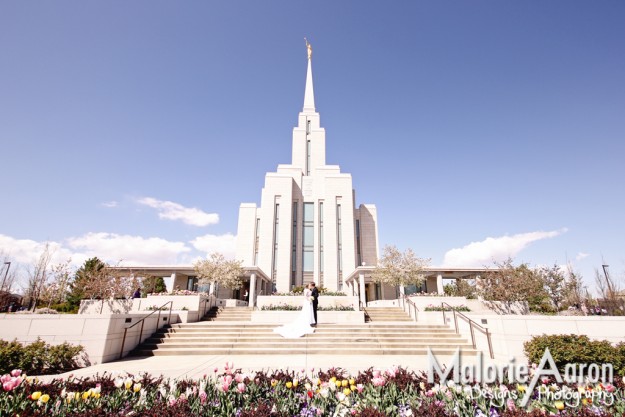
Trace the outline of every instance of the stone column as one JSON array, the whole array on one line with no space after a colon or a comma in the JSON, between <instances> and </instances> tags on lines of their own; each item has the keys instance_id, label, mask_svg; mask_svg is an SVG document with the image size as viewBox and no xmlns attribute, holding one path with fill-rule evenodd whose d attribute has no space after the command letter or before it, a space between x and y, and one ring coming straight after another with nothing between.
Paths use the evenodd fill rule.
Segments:
<instances>
[{"instance_id":1,"label":"stone column","mask_svg":"<svg viewBox=\"0 0 625 417\"><path fill-rule=\"evenodd\" d=\"M359 275L359 284L360 304L361 308L366 307L366 303L365 282L365 277L364 272L360 272Z\"/></svg>"},{"instance_id":2,"label":"stone column","mask_svg":"<svg viewBox=\"0 0 625 417\"><path fill-rule=\"evenodd\" d=\"M437 291L439 295L444 295L443 280L442 274L438 274L436 279Z\"/></svg>"},{"instance_id":3,"label":"stone column","mask_svg":"<svg viewBox=\"0 0 625 417\"><path fill-rule=\"evenodd\" d=\"M249 299L248 306L250 307L254 307L256 300L256 273L252 273L250 276L250 280Z\"/></svg>"},{"instance_id":4,"label":"stone column","mask_svg":"<svg viewBox=\"0 0 625 417\"><path fill-rule=\"evenodd\" d=\"M216 295L214 294L215 290L215 281L211 281L209 289L209 295Z\"/></svg>"}]
</instances>

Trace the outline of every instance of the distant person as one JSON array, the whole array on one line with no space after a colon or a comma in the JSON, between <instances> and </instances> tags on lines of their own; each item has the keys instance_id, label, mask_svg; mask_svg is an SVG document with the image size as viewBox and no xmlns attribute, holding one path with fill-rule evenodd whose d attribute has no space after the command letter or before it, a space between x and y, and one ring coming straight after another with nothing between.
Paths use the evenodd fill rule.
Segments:
<instances>
[{"instance_id":1,"label":"distant person","mask_svg":"<svg viewBox=\"0 0 625 417\"><path fill-rule=\"evenodd\" d=\"M133 299L137 298L141 298L141 293L140 288L137 288L132 297Z\"/></svg>"}]
</instances>

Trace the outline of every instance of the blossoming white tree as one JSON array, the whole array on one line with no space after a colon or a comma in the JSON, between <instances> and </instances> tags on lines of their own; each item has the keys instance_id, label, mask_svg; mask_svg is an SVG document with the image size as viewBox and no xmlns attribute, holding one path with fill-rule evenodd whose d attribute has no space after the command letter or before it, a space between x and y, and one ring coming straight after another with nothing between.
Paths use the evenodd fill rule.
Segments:
<instances>
[{"instance_id":1,"label":"blossoming white tree","mask_svg":"<svg viewBox=\"0 0 625 417\"><path fill-rule=\"evenodd\" d=\"M241 261L232 260L228 260L220 253L211 253L208 259L199 260L193 265L200 284L211 284L216 283L230 289L240 289L243 285L243 276L244 272Z\"/></svg>"},{"instance_id":2,"label":"blossoming white tree","mask_svg":"<svg viewBox=\"0 0 625 417\"><path fill-rule=\"evenodd\" d=\"M370 278L375 282L383 283L395 286L399 286L402 294L404 286L412 284L419 285L424 281L424 269L430 264L430 259L422 258L417 257L411 249L407 249L402 254L394 245L386 246L383 251L383 254Z\"/></svg>"}]
</instances>

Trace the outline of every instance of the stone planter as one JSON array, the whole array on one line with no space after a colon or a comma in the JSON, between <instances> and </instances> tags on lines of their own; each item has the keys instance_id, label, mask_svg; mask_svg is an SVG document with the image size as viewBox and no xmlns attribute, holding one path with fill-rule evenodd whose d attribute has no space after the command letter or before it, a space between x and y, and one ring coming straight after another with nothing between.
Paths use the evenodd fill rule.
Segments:
<instances>
[{"instance_id":1,"label":"stone planter","mask_svg":"<svg viewBox=\"0 0 625 417\"><path fill-rule=\"evenodd\" d=\"M264 306L277 305L302 306L304 300L304 296L265 296L261 295L257 297L256 307L261 311ZM324 307L328 308L333 307L344 307L351 306L355 311L359 310L358 297L352 296L327 296L319 295L319 307Z\"/></svg>"}]
</instances>

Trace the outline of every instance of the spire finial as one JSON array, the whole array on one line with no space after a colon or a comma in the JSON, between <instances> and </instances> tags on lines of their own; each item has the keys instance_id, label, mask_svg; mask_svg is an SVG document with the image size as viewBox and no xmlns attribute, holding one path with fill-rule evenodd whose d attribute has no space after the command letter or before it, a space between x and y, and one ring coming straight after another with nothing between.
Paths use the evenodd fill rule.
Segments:
<instances>
[{"instance_id":1,"label":"spire finial","mask_svg":"<svg viewBox=\"0 0 625 417\"><path fill-rule=\"evenodd\" d=\"M306 44L307 50L308 60L311 60L312 56L312 47L310 43L308 41L306 37L304 37Z\"/></svg>"}]
</instances>

